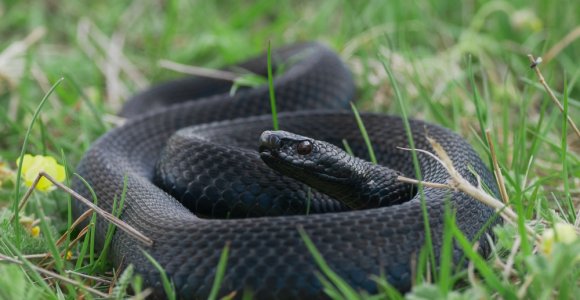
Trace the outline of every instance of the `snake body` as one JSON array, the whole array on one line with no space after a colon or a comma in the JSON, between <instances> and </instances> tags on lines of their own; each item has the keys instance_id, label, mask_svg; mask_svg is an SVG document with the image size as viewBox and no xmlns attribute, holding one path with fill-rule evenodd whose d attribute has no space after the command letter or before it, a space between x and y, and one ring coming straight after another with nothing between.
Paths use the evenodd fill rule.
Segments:
<instances>
[{"instance_id":1,"label":"snake body","mask_svg":"<svg viewBox=\"0 0 580 300\"><path fill-rule=\"evenodd\" d=\"M216 79L193 77L158 85L133 97L121 113L130 118L126 124L105 134L86 153L77 170L95 192L100 207L111 211L114 200L125 197L121 219L154 241L152 246L143 245L117 228L112 240L110 252L114 264L132 265L159 298L164 298L159 272L144 255L145 250L162 266L173 282L180 299L205 299L209 295L216 273L219 258L225 246L229 247L227 266L220 290L222 296L235 291L238 298L247 290L257 299L317 299L326 297L317 275L319 269L298 230L303 229L331 268L355 289L375 293L377 286L371 275L384 275L391 285L402 291L410 290L413 272L411 266L425 241L425 229L419 193L408 199L376 208L349 210L334 198L269 168L261 160L258 151L260 133L271 128L268 86L242 89L232 96L228 94L231 83ZM272 52L276 61L294 60L274 82L279 113L278 119L282 129L340 146L345 139L355 156L368 160L368 151L352 113L344 109L354 96L354 85L349 71L332 51L315 42L286 47ZM441 249L445 201L449 201L456 215L457 224L468 238L473 239L493 214L492 210L461 192L425 187L423 192L437 261ZM417 120L409 120L416 148L432 150L425 136L436 139L450 155L457 170L472 183L477 184L476 172L482 182L496 192L496 187L492 175L474 150L460 137L444 128ZM415 176L410 152L399 148L409 146L403 121L399 117L365 113L362 117L379 163L408 176ZM418 152L419 165L424 181L446 183L448 174L434 159ZM266 58L262 56L236 66L261 74L266 72ZM160 172L163 178L181 175L186 183L162 188L153 183ZM98 245L103 246L108 223L99 217L96 225ZM88 197L92 194L79 179L72 186L83 195ZM458 263L463 252L454 244L453 261ZM484 235L480 240L480 252L487 253L488 247ZM168 171L158 172L159 160L169 165ZM77 203L74 209L76 215L83 213L87 208ZM183 151L167 155L167 147ZM249 208L237 210L240 203L250 203ZM179 199L173 196L175 188L180 191ZM194 136L192 142L181 136Z\"/></svg>"}]
</instances>

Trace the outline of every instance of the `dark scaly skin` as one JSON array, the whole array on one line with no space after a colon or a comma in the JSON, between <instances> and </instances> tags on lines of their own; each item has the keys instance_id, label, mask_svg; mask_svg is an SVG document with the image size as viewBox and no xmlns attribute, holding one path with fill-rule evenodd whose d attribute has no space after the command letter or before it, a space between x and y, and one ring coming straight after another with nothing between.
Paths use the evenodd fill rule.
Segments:
<instances>
[{"instance_id":1,"label":"dark scaly skin","mask_svg":"<svg viewBox=\"0 0 580 300\"><path fill-rule=\"evenodd\" d=\"M192 125L191 133L205 138L208 142L186 157L200 157L198 173L183 175L196 177L209 186L202 189L205 197L237 191L239 196L255 192L255 182L263 179L257 146L260 134L271 127L267 86L244 90L231 97L227 95L230 84L211 79L191 78L155 87L136 96L126 106L123 116L135 116L151 108L153 111L137 117L99 139L86 154L76 171L95 189L101 207L110 211L114 198L121 195L125 175L127 190L122 219L153 240L153 247L144 246L120 230L116 231L110 249L113 264L133 264L159 298L165 297L158 272L142 254L142 249L152 255L164 268L174 283L179 297L186 299L206 299L210 291L221 251L227 243L230 247L227 269L220 291L221 297L235 290L240 298L245 289L252 290L255 299L317 299L326 297L314 272L318 269L297 231L298 225L304 229L333 270L355 288L374 293L378 290L369 275L384 274L393 286L402 291L409 290L411 283L411 260L424 243L424 225L418 196L402 204L372 209L319 214L237 219L206 219L197 217L175 199L152 183L155 166L168 139L179 129ZM274 55L283 59L303 49L308 49L303 61L294 65L275 81L278 109L286 112L278 115L282 129L338 145L346 138L356 156L368 160L366 148L351 112L339 111L353 98L354 88L349 72L331 51L316 44L302 44L279 50ZM424 192L437 258L442 240L444 203L448 198L456 213L457 225L471 240L493 214L491 209L459 192L426 188ZM426 134L438 141L450 155L458 171L473 183L477 182L468 165L480 176L482 182L496 192L496 186L490 172L475 152L462 138L443 128L419 121L410 121L417 149L431 150ZM410 153L396 147L408 147L403 122L397 117L374 114L362 114L363 119L380 163L409 176L413 175ZM445 183L448 175L432 158L419 153L419 162L424 180ZM303 184L285 178L289 184L287 189L265 191L271 197L284 192L304 197ZM264 73L265 57L244 64L245 68ZM102 245L108 224L99 218L97 224L97 243ZM72 184L79 193L90 197L90 192L76 179ZM485 238L480 238L480 252L489 251ZM233 143L243 148L237 160L228 159L237 153ZM461 251L454 247L453 258L456 263L460 259ZM79 215L87 208L77 204L74 214ZM228 185L226 179L240 184ZM240 194L238 188L250 188ZM246 157L251 164L243 165Z\"/></svg>"}]
</instances>

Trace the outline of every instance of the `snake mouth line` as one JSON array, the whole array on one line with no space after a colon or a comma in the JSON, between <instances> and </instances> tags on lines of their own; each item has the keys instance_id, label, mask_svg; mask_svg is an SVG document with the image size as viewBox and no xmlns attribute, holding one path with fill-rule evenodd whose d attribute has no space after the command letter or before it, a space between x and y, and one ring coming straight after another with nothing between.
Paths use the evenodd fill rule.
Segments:
<instances>
[{"instance_id":1,"label":"snake mouth line","mask_svg":"<svg viewBox=\"0 0 580 300\"><path fill-rule=\"evenodd\" d=\"M259 149L259 154L261 158L273 158L273 154L271 150L267 147L265 146L260 146Z\"/></svg>"},{"instance_id":2,"label":"snake mouth line","mask_svg":"<svg viewBox=\"0 0 580 300\"><path fill-rule=\"evenodd\" d=\"M280 159L277 153L266 147L262 150L262 145L259 151L260 157L263 161L265 163L274 169L284 170L285 172L292 173L304 172L308 170L308 169L302 166L294 164L282 159ZM351 179L348 177L338 177L321 172L313 170L309 170L310 174L315 177L331 182L339 183L343 183Z\"/></svg>"}]
</instances>

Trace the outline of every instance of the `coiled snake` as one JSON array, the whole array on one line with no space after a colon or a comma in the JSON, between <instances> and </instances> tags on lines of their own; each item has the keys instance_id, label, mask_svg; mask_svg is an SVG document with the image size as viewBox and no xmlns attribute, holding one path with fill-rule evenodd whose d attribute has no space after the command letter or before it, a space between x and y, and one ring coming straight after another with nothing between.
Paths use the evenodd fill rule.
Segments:
<instances>
[{"instance_id":1,"label":"coiled snake","mask_svg":"<svg viewBox=\"0 0 580 300\"><path fill-rule=\"evenodd\" d=\"M121 114L131 119L126 124L107 133L92 146L78 166L78 172L91 186L98 198L98 205L110 211L114 200L121 197L125 181L126 189L122 219L154 241L153 247L142 245L118 229L113 238L110 251L114 263L133 264L159 298L164 296L159 273L141 251L146 250L161 264L173 282L180 298L205 299L211 290L220 254L227 243L230 248L226 272L221 285L220 296L235 292L238 298L247 290L257 299L314 299L326 297L316 274L319 270L297 229L302 227L331 268L356 289L377 293L377 286L371 275L384 275L393 286L402 291L410 289L412 273L411 264L424 243L424 227L419 196L415 189L393 179L396 174L414 175L411 153L399 147L409 147L403 123L399 117L376 114L361 114L379 162L389 175L383 176L367 163L357 160L353 173L352 158L330 143L342 147L345 139L356 157L368 160L368 152L352 113L344 108L354 97L354 85L349 71L332 51L316 43L306 43L279 49L272 53L275 62L284 62L285 71L274 80L281 129L292 132L262 132L272 129L267 85L243 89L230 96L231 82L208 78L191 77L159 85L132 97ZM456 213L457 225L471 240L493 214L492 210L461 192L425 187L424 192L436 258L442 243L444 204L448 199ZM466 178L476 185L475 171L485 185L497 191L492 175L472 148L459 136L441 127L411 119L412 134L418 149L432 150L426 139L427 135L437 140L450 155L456 168ZM425 181L444 183L449 179L446 172L432 157L418 152L420 170ZM266 74L266 57L262 56L236 66L259 74ZM316 167L316 159L303 156L320 149L330 160L330 167ZM97 242L102 246L108 223L99 218L97 224ZM92 193L76 179L73 187L88 198ZM277 163L271 159L281 159L287 162L274 171L264 163L259 155L274 168ZM458 263L462 251L454 247L453 260ZM333 151L322 149L317 140L328 142ZM80 215L87 208L77 203L74 214ZM297 149L284 139L289 136L300 144ZM487 252L486 240L482 236L480 250ZM325 174L334 171L332 165L337 165L338 176ZM311 187L291 177L313 182ZM397 187L382 184L383 178Z\"/></svg>"}]
</instances>

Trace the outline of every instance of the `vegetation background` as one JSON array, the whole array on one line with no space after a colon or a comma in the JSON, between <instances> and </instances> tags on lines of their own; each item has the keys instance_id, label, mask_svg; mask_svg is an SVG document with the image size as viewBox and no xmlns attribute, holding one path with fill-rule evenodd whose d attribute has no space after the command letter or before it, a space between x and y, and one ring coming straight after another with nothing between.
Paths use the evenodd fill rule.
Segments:
<instances>
[{"instance_id":1,"label":"vegetation background","mask_svg":"<svg viewBox=\"0 0 580 300\"><path fill-rule=\"evenodd\" d=\"M26 190L15 188L16 161L22 153L42 154L54 157L71 171L94 140L120 122L115 114L129 95L156 82L185 76L164 66L170 61L209 68L217 68L265 51L269 42L275 47L303 40L320 40L336 50L353 70L358 86L357 106L362 110L400 114L403 108L397 101L383 63L393 71L408 115L441 124L461 134L491 163L491 154L483 130L489 129L512 208L518 213L520 226L506 225L498 231L498 246L505 254L476 264L477 276L465 271L439 276L433 284L418 284L409 298L556 298L566 299L580 296L580 274L575 254L579 248L579 239L547 253L521 229L524 222L538 233L558 222L573 224L578 231L580 200L580 139L563 115L578 123L580 110L579 68L580 46L580 2L573 0L456 1L452 0L283 1L193 1L171 0L144 1L104 0L100 1L2 0L0 4L0 208L0 254L5 255L55 253L62 251L54 242L69 226L67 195L61 191L32 193L32 204L20 216L21 226L13 227L10 222L15 202ZM27 259L25 268L0 262L0 298L89 298L96 295L71 283L58 285L36 268L50 269L81 284L109 292L111 267L102 261L76 257L78 248L72 247L72 260L60 264L58 259ZM526 55L542 56L543 61L539 66L547 83L564 106L565 112L560 111L544 90ZM60 78L64 78L47 100L34 123L33 116L43 97ZM64 270L71 269L99 277L93 280ZM37 237L30 229L37 225L42 230ZM125 282L139 285L129 273ZM114 296L125 297L118 290Z\"/></svg>"}]
</instances>

